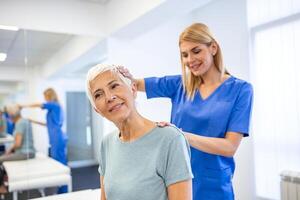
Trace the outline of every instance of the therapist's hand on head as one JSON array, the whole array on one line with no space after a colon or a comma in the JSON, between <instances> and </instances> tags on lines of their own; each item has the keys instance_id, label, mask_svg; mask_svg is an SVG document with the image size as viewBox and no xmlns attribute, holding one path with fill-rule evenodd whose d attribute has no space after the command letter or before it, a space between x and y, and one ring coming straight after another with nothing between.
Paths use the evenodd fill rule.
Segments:
<instances>
[{"instance_id":1,"label":"therapist's hand on head","mask_svg":"<svg viewBox=\"0 0 300 200\"><path fill-rule=\"evenodd\" d=\"M134 79L132 74L130 73L128 69L123 66L118 66L117 68L120 73L125 77L128 78L134 82L135 79Z\"/></svg>"}]
</instances>

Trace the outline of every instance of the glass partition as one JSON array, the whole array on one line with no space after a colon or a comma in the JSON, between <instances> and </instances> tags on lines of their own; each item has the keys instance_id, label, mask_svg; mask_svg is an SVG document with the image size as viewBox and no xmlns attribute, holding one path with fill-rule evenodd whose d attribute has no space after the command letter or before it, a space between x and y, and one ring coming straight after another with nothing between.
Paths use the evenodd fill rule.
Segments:
<instances>
[{"instance_id":1,"label":"glass partition","mask_svg":"<svg viewBox=\"0 0 300 200\"><path fill-rule=\"evenodd\" d=\"M1 111L0 124L0 149L2 158L11 156L2 162L3 175L8 193L1 196L5 199L29 199L66 191L67 187L72 191L72 169L78 167L98 164L95 153L97 148L94 144L95 137L91 123L91 109L85 94L84 79L87 69L101 58L92 52L88 52L89 45L97 44L97 38L91 38L83 36L27 30L6 30L0 29L0 59L4 60L0 62L0 107ZM44 91L48 88L53 88L57 99L50 97ZM56 137L59 133L63 137ZM57 104L50 103L55 100Z\"/></svg>"}]
</instances>

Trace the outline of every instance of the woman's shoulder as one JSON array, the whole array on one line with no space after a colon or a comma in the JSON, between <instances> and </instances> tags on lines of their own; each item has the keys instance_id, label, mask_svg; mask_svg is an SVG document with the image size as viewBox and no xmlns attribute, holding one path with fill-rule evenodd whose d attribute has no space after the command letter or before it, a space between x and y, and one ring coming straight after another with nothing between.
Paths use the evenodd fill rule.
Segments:
<instances>
[{"instance_id":1,"label":"woman's shoulder","mask_svg":"<svg viewBox=\"0 0 300 200\"><path fill-rule=\"evenodd\" d=\"M59 102L55 101L47 101L45 102L44 103L44 104L56 106L60 106Z\"/></svg>"},{"instance_id":2,"label":"woman's shoulder","mask_svg":"<svg viewBox=\"0 0 300 200\"><path fill-rule=\"evenodd\" d=\"M55 101L47 101L42 104L42 108L51 109L60 109L61 107L59 103Z\"/></svg>"},{"instance_id":3,"label":"woman's shoulder","mask_svg":"<svg viewBox=\"0 0 300 200\"><path fill-rule=\"evenodd\" d=\"M234 89L235 87L235 90L240 91L252 91L253 89L253 87L251 83L245 80L238 78L234 76L230 76L228 80L227 82L226 80L226 83L229 87Z\"/></svg>"},{"instance_id":4,"label":"woman's shoulder","mask_svg":"<svg viewBox=\"0 0 300 200\"><path fill-rule=\"evenodd\" d=\"M145 79L154 78L162 79L173 80L178 80L176 81L181 80L182 76L180 74L176 74L174 75L168 75L162 76L152 77L148 77Z\"/></svg>"},{"instance_id":5,"label":"woman's shoulder","mask_svg":"<svg viewBox=\"0 0 300 200\"><path fill-rule=\"evenodd\" d=\"M181 80L182 78L183 77L179 74L175 74L177 75L168 75L165 77L169 77L169 78L177 80Z\"/></svg>"},{"instance_id":6,"label":"woman's shoulder","mask_svg":"<svg viewBox=\"0 0 300 200\"><path fill-rule=\"evenodd\" d=\"M249 82L245 80L231 75L229 78L231 81L228 81L237 85L244 85L251 86L253 85Z\"/></svg>"},{"instance_id":7,"label":"woman's shoulder","mask_svg":"<svg viewBox=\"0 0 300 200\"><path fill-rule=\"evenodd\" d=\"M168 75L170 76L165 76L166 78L178 84L181 84L182 82L182 76L180 75Z\"/></svg>"},{"instance_id":8,"label":"woman's shoulder","mask_svg":"<svg viewBox=\"0 0 300 200\"><path fill-rule=\"evenodd\" d=\"M155 80L159 82L162 82L175 85L180 85L182 82L182 76L180 75L165 75L167 76L157 77L149 77L144 79L147 80Z\"/></svg>"},{"instance_id":9,"label":"woman's shoulder","mask_svg":"<svg viewBox=\"0 0 300 200\"><path fill-rule=\"evenodd\" d=\"M20 124L20 125L29 123L29 120L24 118L20 118L16 123L16 124Z\"/></svg>"},{"instance_id":10,"label":"woman's shoulder","mask_svg":"<svg viewBox=\"0 0 300 200\"><path fill-rule=\"evenodd\" d=\"M27 127L30 123L30 121L29 120L24 118L20 118L16 123L15 125L16 129L21 129Z\"/></svg>"},{"instance_id":11,"label":"woman's shoulder","mask_svg":"<svg viewBox=\"0 0 300 200\"><path fill-rule=\"evenodd\" d=\"M184 138L184 135L182 131L174 125L167 125L169 126L161 127L157 127L157 132L159 132L160 136L162 139L166 139L170 141L176 138Z\"/></svg>"},{"instance_id":12,"label":"woman's shoulder","mask_svg":"<svg viewBox=\"0 0 300 200\"><path fill-rule=\"evenodd\" d=\"M104 145L105 145L110 141L116 137L117 134L118 136L118 130L113 130L107 134L104 135L101 142L103 146Z\"/></svg>"}]
</instances>

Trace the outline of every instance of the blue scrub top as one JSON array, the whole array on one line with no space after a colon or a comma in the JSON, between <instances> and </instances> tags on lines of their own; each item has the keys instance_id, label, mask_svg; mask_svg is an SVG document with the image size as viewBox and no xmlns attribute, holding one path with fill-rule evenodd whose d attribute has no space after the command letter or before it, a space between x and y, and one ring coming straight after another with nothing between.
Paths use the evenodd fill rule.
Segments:
<instances>
[{"instance_id":1,"label":"blue scrub top","mask_svg":"<svg viewBox=\"0 0 300 200\"><path fill-rule=\"evenodd\" d=\"M196 93L193 100L188 100L182 83L182 79L180 75L175 76L167 76L159 78L152 77L150 78L145 78L145 87L147 98L162 97L167 97L172 100L171 122L184 131L204 136L211 137L224 138L227 132L231 131L240 133L248 137L253 93L252 86L248 83L232 76L226 80L209 96L203 100L198 90ZM191 163L194 176L193 183L193 199L196 200L202 199L209 200L209 199L218 200L234 199L231 179L234 173L235 167L234 158L206 153L191 147Z\"/></svg>"},{"instance_id":2,"label":"blue scrub top","mask_svg":"<svg viewBox=\"0 0 300 200\"><path fill-rule=\"evenodd\" d=\"M52 158L65 165L67 165L67 135L63 133L62 129L63 121L64 121L63 110L59 103L54 101L48 101L50 102L43 103L41 108L47 110L47 116L46 116L48 132L49 136L50 143L51 145L50 154ZM67 186L60 186L58 190L58 194L65 193L67 192Z\"/></svg>"},{"instance_id":3,"label":"blue scrub top","mask_svg":"<svg viewBox=\"0 0 300 200\"><path fill-rule=\"evenodd\" d=\"M6 120L6 132L10 134L11 135L12 135L14 131L14 127L15 125L12 120L10 116L9 116L7 112L6 113L5 111L4 116Z\"/></svg>"},{"instance_id":4,"label":"blue scrub top","mask_svg":"<svg viewBox=\"0 0 300 200\"><path fill-rule=\"evenodd\" d=\"M48 111L47 114L46 118L47 124L47 128L48 130L50 143L52 147L55 145L57 145L66 140L66 135L63 133L62 128L63 122L64 120L63 111L59 103L54 101L50 101L42 104L42 109L46 109Z\"/></svg>"}]
</instances>

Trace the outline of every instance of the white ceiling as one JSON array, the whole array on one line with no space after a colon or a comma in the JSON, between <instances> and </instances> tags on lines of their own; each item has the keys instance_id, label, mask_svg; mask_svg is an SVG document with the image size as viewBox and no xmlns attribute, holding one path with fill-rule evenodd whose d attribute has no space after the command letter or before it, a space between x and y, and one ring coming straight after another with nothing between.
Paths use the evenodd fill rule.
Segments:
<instances>
[{"instance_id":1,"label":"white ceiling","mask_svg":"<svg viewBox=\"0 0 300 200\"><path fill-rule=\"evenodd\" d=\"M63 46L74 36L66 34L51 33L38 31L24 30L14 31L0 30L0 52L7 53L7 58L4 62L0 62L0 71L2 67L25 67L25 53L27 56L27 66L29 67L42 66L54 54ZM24 47L27 46L27 48Z\"/></svg>"},{"instance_id":2,"label":"white ceiling","mask_svg":"<svg viewBox=\"0 0 300 200\"><path fill-rule=\"evenodd\" d=\"M98 41L105 36L136 19L136 17L150 10L165 0L85 0L47 0L43 1L35 0L29 0L25 2L16 0L12 0L0 2L0 24L18 26L28 31L20 30L16 32L4 30L0 30L0 53L7 53L7 57L6 61L0 63L0 104L3 95L12 94L16 89L30 78L32 72L40 71L38 73L49 75L63 66L68 64L74 67L73 62L75 55L80 56L83 52L89 50L84 48L93 43L93 40ZM96 39L76 39L78 35L98 37ZM75 45L82 40L87 41L87 45ZM25 56L27 59L27 65L25 65ZM27 70L33 68L42 70ZM97 53L102 53L100 49ZM72 52L72 54L67 53Z\"/></svg>"},{"instance_id":3,"label":"white ceiling","mask_svg":"<svg viewBox=\"0 0 300 200\"><path fill-rule=\"evenodd\" d=\"M59 68L64 66L66 68L74 68L73 62L76 58L71 57L77 55L80 59L90 56L89 49L83 48L89 46L98 55L103 55L103 45L95 49L92 45L94 40L98 42L113 34L130 37L136 37L143 31L150 30L163 21L169 19L173 16L179 13L184 13L207 3L212 0L204 0L200 1L190 0L185 1L177 0L66 0L62 1L58 0L46 0L48 1L31 0L25 1L11 0L9 1L1 1L0 6L0 24L18 26L29 30L20 30L16 32L10 31L0 30L0 52L7 53L7 60L0 63L0 102L2 94L8 91L13 91L17 84L22 84L26 79L24 69L26 68L24 60L26 53L28 60L27 64L28 68L35 67L38 69L43 68L46 75L49 75L55 71L64 70ZM83 69L77 69L76 74L84 72L90 65L85 65L78 61ZM96 39L86 40L76 39L79 35L88 37L93 36L98 38ZM87 41L84 46L77 45L76 41ZM73 50L73 55L68 54L69 50ZM141 25L146 28L140 29Z\"/></svg>"},{"instance_id":4,"label":"white ceiling","mask_svg":"<svg viewBox=\"0 0 300 200\"><path fill-rule=\"evenodd\" d=\"M79 1L91 2L96 3L105 4L109 2L111 0L81 0Z\"/></svg>"},{"instance_id":5,"label":"white ceiling","mask_svg":"<svg viewBox=\"0 0 300 200\"><path fill-rule=\"evenodd\" d=\"M0 30L0 53L7 53L7 58L4 62L0 62L0 72L4 73L0 75L0 100L4 98L7 95L11 94L19 85L24 83L19 79L24 79L25 75L26 69L34 67L41 67L58 51L71 39L74 37L73 35L44 32L38 31L24 30L14 31ZM18 79L14 73L9 73L9 69L15 71L19 71L20 75ZM27 65L25 65L25 55L27 55Z\"/></svg>"}]
</instances>

